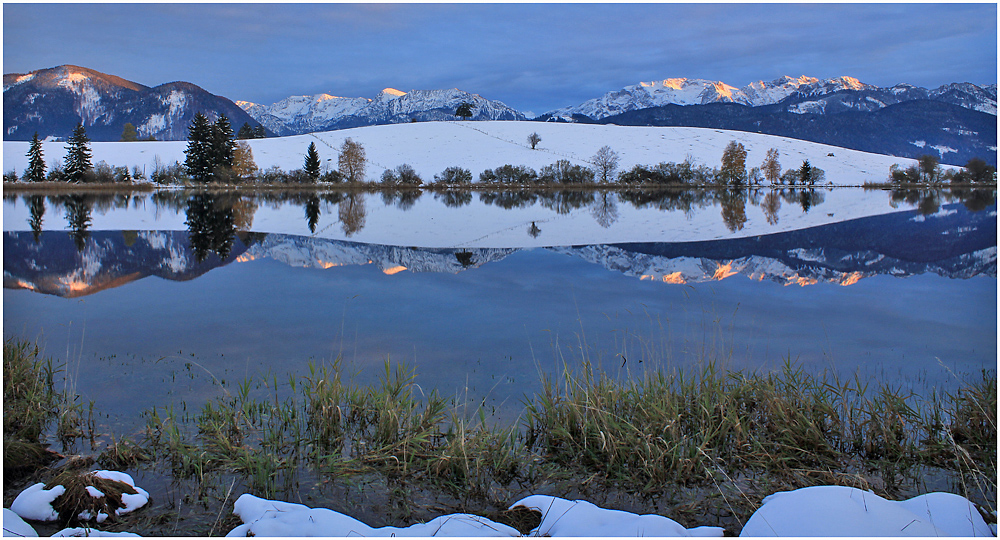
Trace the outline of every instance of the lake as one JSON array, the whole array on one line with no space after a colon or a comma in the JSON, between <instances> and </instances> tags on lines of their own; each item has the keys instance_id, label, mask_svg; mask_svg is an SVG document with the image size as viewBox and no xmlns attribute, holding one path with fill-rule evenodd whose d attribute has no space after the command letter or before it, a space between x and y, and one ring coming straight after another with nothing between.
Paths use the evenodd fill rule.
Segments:
<instances>
[{"instance_id":1,"label":"lake","mask_svg":"<svg viewBox=\"0 0 1000 540\"><path fill-rule=\"evenodd\" d=\"M415 367L420 388L487 404L487 412L502 417L518 414L521 396L538 388L540 372L551 373L589 361L616 377L635 376L647 370L692 370L712 360L728 370L770 371L789 361L812 371L879 378L919 392L956 387L958 380L997 366L996 192L894 192L842 188L830 190L450 192L195 193L175 190L128 194L4 195L4 336L38 340L48 355L63 363L78 394L92 401L115 433L134 429L141 411L170 404L192 407L219 393L218 385L265 374L279 382L308 373L309 365L340 361L354 381L376 381L386 360Z\"/></svg>"}]
</instances>

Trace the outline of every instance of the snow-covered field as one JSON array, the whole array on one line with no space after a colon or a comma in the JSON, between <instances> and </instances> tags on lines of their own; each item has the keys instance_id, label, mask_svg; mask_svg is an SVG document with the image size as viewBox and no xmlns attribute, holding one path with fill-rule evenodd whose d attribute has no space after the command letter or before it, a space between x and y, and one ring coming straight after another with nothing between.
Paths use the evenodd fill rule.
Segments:
<instances>
[{"instance_id":1,"label":"snow-covered field","mask_svg":"<svg viewBox=\"0 0 1000 540\"><path fill-rule=\"evenodd\" d=\"M301 168L308 143L316 141L322 161L336 167L337 149L348 136L364 146L369 163L368 179L377 179L383 170L409 163L427 182L449 166L469 168L476 177L482 170L507 164L526 165L537 170L562 158L583 165L605 144L621 155L620 169L686 159L705 165L718 166L724 148L732 139L743 143L748 151L747 165L758 165L769 148L777 148L783 168L797 167L805 160L826 171L827 181L840 186L885 180L892 163L910 164L910 160L843 149L775 136L695 128L600 126L568 123L499 122L436 122L388 125L250 141L258 167ZM777 225L769 223L760 207L746 204L746 223L736 232L728 230L717 207L700 208L689 214L638 208L619 202L616 222L602 227L586 207L563 214L538 206L509 210L477 203L459 208L447 208L427 193L406 212L374 201L366 205L365 227L348 238L336 223L336 208L325 208L315 235L306 231L300 208L260 207L254 216L253 231L304 235L377 244L434 247L527 247L651 241L670 242L705 240L776 233L894 211L883 194L847 189L826 193L825 202L806 213L795 205L783 204ZM183 161L186 142L93 143L93 162L152 168L155 162ZM152 208L94 214L91 230L185 230L184 214ZM4 142L4 169L24 170L28 143ZM4 212L4 231L26 230L27 209L22 205ZM51 166L65 153L64 143L44 143L44 153ZM66 226L63 216L48 214L44 227L62 231ZM529 148L526 136L535 131L543 138L536 151ZM524 233L534 222L543 231L537 238Z\"/></svg>"},{"instance_id":2,"label":"snow-covered field","mask_svg":"<svg viewBox=\"0 0 1000 540\"><path fill-rule=\"evenodd\" d=\"M460 122L455 121L384 125L249 141L257 166L264 169L275 166L287 171L302 168L307 146L315 141L322 161L336 169L339 148L347 137L364 145L369 164L367 174L369 180L379 180L383 171L405 163L411 165L427 183L448 167L458 166L471 170L476 178L482 171L506 164L526 165L537 170L560 159L567 159L576 164L587 165L599 148L608 145L621 156L619 170L626 170L637 164L652 165L662 162L680 162L689 157L696 163L718 167L724 147L732 140L743 143L747 150L747 167L759 166L771 147L778 149L783 169L797 168L806 160L825 171L827 180L837 185L860 185L866 181L885 181L892 164L910 165L913 160L851 150L782 137L716 129L675 127L637 127L504 121ZM184 163L185 141L164 142L92 142L93 162L104 161L113 166L144 167L148 176L158 158L161 164ZM16 170L19 174L26 168L28 143L4 141L3 171ZM49 167L61 162L66 153L64 142L43 142L43 152ZM535 151L528 145L527 138L533 131L542 137Z\"/></svg>"}]
</instances>

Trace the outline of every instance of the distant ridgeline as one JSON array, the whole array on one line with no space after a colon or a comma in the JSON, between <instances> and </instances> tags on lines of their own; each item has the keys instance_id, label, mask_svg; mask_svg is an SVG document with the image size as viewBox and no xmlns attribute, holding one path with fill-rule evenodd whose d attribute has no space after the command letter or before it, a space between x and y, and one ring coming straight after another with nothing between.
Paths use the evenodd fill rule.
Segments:
<instances>
[{"instance_id":1,"label":"distant ridgeline","mask_svg":"<svg viewBox=\"0 0 1000 540\"><path fill-rule=\"evenodd\" d=\"M630 126L677 126L710 128L752 132L787 137L868 152L912 158L928 154L938 157L945 164L964 166L971 158L980 158L995 166L997 162L997 116L938 101L920 100L904 102L868 112L851 110L832 114L798 114L785 111L781 105L752 107L731 103L714 103L703 105L669 105L632 111L596 120L578 116L573 119L578 122Z\"/></svg>"},{"instance_id":2,"label":"distant ridgeline","mask_svg":"<svg viewBox=\"0 0 1000 540\"><path fill-rule=\"evenodd\" d=\"M574 256L633 277L676 283L716 280L736 273L777 282L803 284L826 282L849 284L873 275L909 276L929 272L952 278L967 278L979 275L997 276L997 235L996 204L992 200L987 208L972 212L964 204L947 204L928 215L915 210L870 217L782 233L725 240L677 243L636 243L545 248ZM519 248L482 248L454 249L389 246L283 234L238 232L231 216L209 204L188 206L188 231L33 231L4 233L4 287L67 297L88 295L149 276L179 281L191 280L230 262L272 259L294 267L330 268L334 266L371 264L386 273L404 268L410 271L455 273L507 257ZM937 241L947 233L948 243Z\"/></svg>"}]
</instances>

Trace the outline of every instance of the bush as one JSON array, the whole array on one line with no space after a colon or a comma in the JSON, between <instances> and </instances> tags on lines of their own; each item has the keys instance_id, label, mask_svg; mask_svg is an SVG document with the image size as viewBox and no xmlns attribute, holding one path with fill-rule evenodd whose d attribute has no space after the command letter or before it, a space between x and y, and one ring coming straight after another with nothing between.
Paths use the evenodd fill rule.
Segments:
<instances>
[{"instance_id":1,"label":"bush","mask_svg":"<svg viewBox=\"0 0 1000 540\"><path fill-rule=\"evenodd\" d=\"M101 183L110 183L114 182L114 170L109 164L102 160L95 165L93 169L93 181Z\"/></svg>"},{"instance_id":2,"label":"bush","mask_svg":"<svg viewBox=\"0 0 1000 540\"><path fill-rule=\"evenodd\" d=\"M259 176L260 182L265 183L273 183L284 182L288 176L277 166L273 166L262 171Z\"/></svg>"},{"instance_id":3,"label":"bush","mask_svg":"<svg viewBox=\"0 0 1000 540\"><path fill-rule=\"evenodd\" d=\"M50 170L47 176L47 181L54 182L62 182L67 181L64 171L60 165L54 165Z\"/></svg>"},{"instance_id":4,"label":"bush","mask_svg":"<svg viewBox=\"0 0 1000 540\"><path fill-rule=\"evenodd\" d=\"M328 170L319 177L319 182L334 183L342 183L346 180L343 174L336 170Z\"/></svg>"},{"instance_id":5,"label":"bush","mask_svg":"<svg viewBox=\"0 0 1000 540\"><path fill-rule=\"evenodd\" d=\"M894 183L915 183L920 182L921 177L921 173L920 169L917 165L913 165L903 170L898 164L895 164L890 167L890 180Z\"/></svg>"},{"instance_id":6,"label":"bush","mask_svg":"<svg viewBox=\"0 0 1000 540\"><path fill-rule=\"evenodd\" d=\"M634 166L631 170L619 174L619 183L632 184L674 185L711 183L716 175L714 170L704 166L694 167L689 159L679 164L671 162L662 162L651 169L641 165Z\"/></svg>"},{"instance_id":7,"label":"bush","mask_svg":"<svg viewBox=\"0 0 1000 540\"><path fill-rule=\"evenodd\" d=\"M472 181L472 174L470 170L455 166L447 168L441 173L434 176L435 182L441 184L470 184Z\"/></svg>"},{"instance_id":8,"label":"bush","mask_svg":"<svg viewBox=\"0 0 1000 540\"><path fill-rule=\"evenodd\" d=\"M10 182L18 182L18 176L15 170L11 169L13 170L8 171L3 174L3 182L7 183Z\"/></svg>"},{"instance_id":9,"label":"bush","mask_svg":"<svg viewBox=\"0 0 1000 540\"><path fill-rule=\"evenodd\" d=\"M385 185L418 186L422 184L422 180L413 168L407 164L401 164L394 170L385 170L380 181Z\"/></svg>"},{"instance_id":10,"label":"bush","mask_svg":"<svg viewBox=\"0 0 1000 540\"><path fill-rule=\"evenodd\" d=\"M595 176L594 171L588 168L578 165L573 165L567 160L560 160L553 164L543 167L540 172L538 178L540 183L575 184L593 183Z\"/></svg>"},{"instance_id":11,"label":"bush","mask_svg":"<svg viewBox=\"0 0 1000 540\"><path fill-rule=\"evenodd\" d=\"M532 184L538 182L538 176L534 170L529 167L521 165L515 166L507 164L492 170L488 169L481 173L479 179L479 183L496 184Z\"/></svg>"}]
</instances>

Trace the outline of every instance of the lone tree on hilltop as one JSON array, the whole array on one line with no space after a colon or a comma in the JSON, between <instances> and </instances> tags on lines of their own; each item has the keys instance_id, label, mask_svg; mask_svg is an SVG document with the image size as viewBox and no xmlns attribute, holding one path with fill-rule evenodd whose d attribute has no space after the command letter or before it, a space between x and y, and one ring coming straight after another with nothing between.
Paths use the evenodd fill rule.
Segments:
<instances>
[{"instance_id":1,"label":"lone tree on hilltop","mask_svg":"<svg viewBox=\"0 0 1000 540\"><path fill-rule=\"evenodd\" d=\"M467 119L473 117L472 106L470 103L464 101L456 108L455 116L458 117Z\"/></svg>"},{"instance_id":2,"label":"lone tree on hilltop","mask_svg":"<svg viewBox=\"0 0 1000 540\"><path fill-rule=\"evenodd\" d=\"M742 144L732 140L727 146L723 153L719 175L722 182L732 185L742 185L746 180L747 174L745 165L747 152L745 148Z\"/></svg>"},{"instance_id":3,"label":"lone tree on hilltop","mask_svg":"<svg viewBox=\"0 0 1000 540\"><path fill-rule=\"evenodd\" d=\"M356 183L364 180L366 160L364 147L359 143L355 142L350 138L347 138L342 145L340 151L338 158L338 162L339 170L348 182Z\"/></svg>"},{"instance_id":4,"label":"lone tree on hilltop","mask_svg":"<svg viewBox=\"0 0 1000 540\"><path fill-rule=\"evenodd\" d=\"M311 142L307 150L304 163L304 171L311 181L316 182L320 175L320 159L314 142Z\"/></svg>"},{"instance_id":5,"label":"lone tree on hilltop","mask_svg":"<svg viewBox=\"0 0 1000 540\"><path fill-rule=\"evenodd\" d=\"M592 161L595 171L595 175L600 177L600 183L608 183L609 179L613 177L614 173L617 169L620 159L619 155L608 146L604 146L593 156Z\"/></svg>"},{"instance_id":6,"label":"lone tree on hilltop","mask_svg":"<svg viewBox=\"0 0 1000 540\"><path fill-rule=\"evenodd\" d=\"M542 140L540 136L535 132L534 132L528 136L527 141L531 147L531 149L535 149L537 144Z\"/></svg>"},{"instance_id":7,"label":"lone tree on hilltop","mask_svg":"<svg viewBox=\"0 0 1000 540\"><path fill-rule=\"evenodd\" d=\"M772 148L767 151L765 159L761 165L761 169L767 181L772 185L778 183L781 173L781 167L778 160L779 156L778 151L774 148Z\"/></svg>"},{"instance_id":8,"label":"lone tree on hilltop","mask_svg":"<svg viewBox=\"0 0 1000 540\"><path fill-rule=\"evenodd\" d=\"M43 155L41 142L38 138L37 132L35 132L31 141L27 155L29 159L28 167L23 175L26 182L37 182L44 181L45 177L45 171L46 167Z\"/></svg>"},{"instance_id":9,"label":"lone tree on hilltop","mask_svg":"<svg viewBox=\"0 0 1000 540\"><path fill-rule=\"evenodd\" d=\"M84 128L82 124L77 124L72 135L68 140L67 153L65 160L64 174L69 181L76 182L80 182L85 181L88 172L92 170L91 155L91 151L89 145L90 140L87 136Z\"/></svg>"},{"instance_id":10,"label":"lone tree on hilltop","mask_svg":"<svg viewBox=\"0 0 1000 540\"><path fill-rule=\"evenodd\" d=\"M134 125L128 122L123 125L123 131L120 138L120 142L131 142L138 141L138 134L136 129Z\"/></svg>"}]
</instances>

